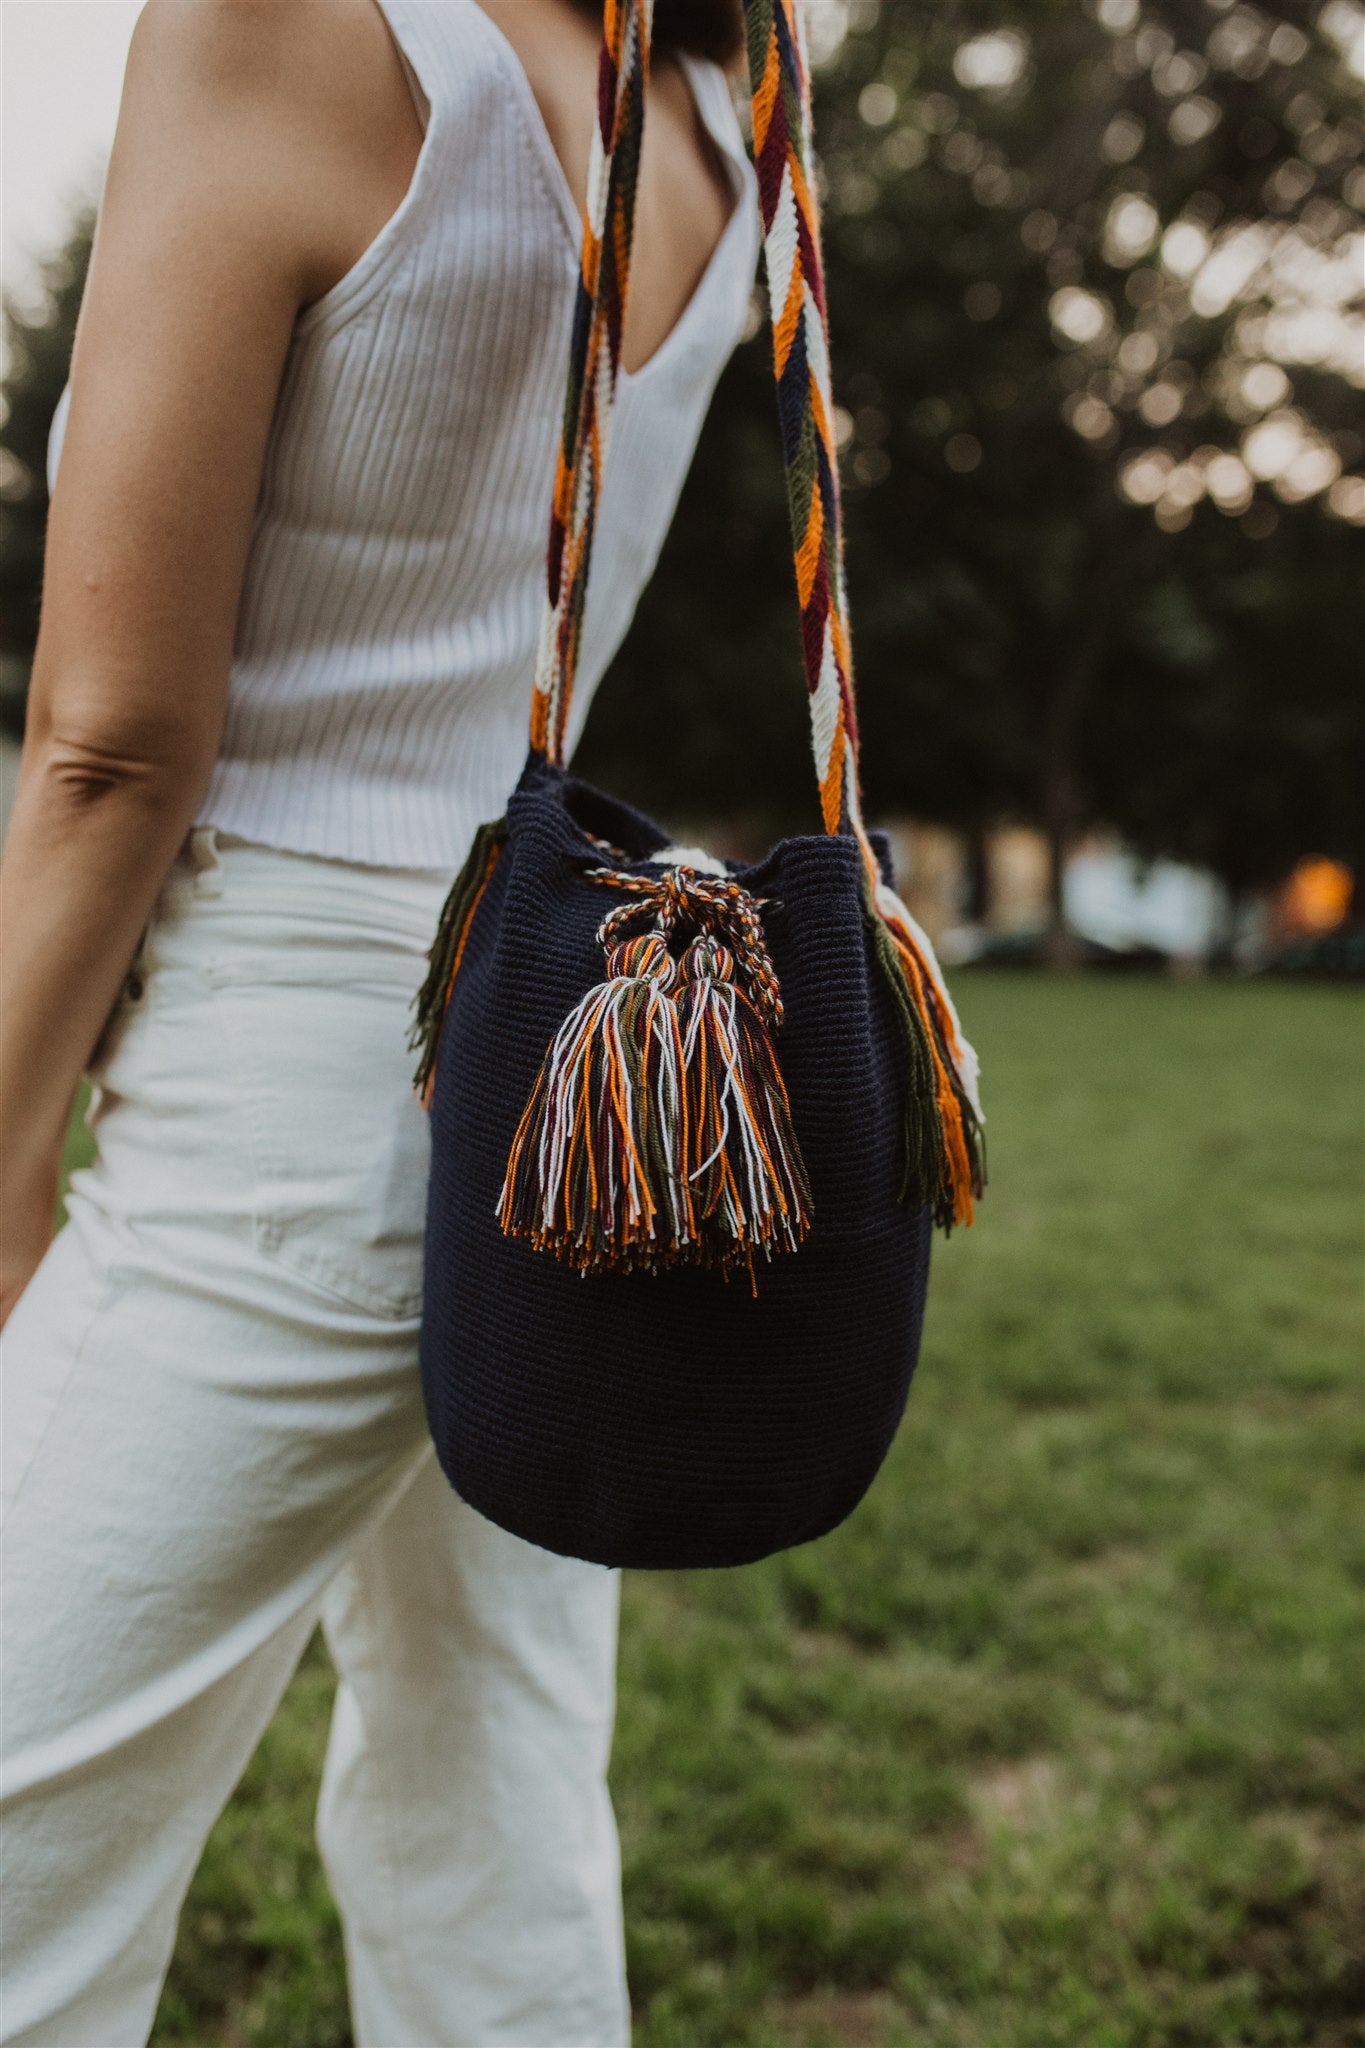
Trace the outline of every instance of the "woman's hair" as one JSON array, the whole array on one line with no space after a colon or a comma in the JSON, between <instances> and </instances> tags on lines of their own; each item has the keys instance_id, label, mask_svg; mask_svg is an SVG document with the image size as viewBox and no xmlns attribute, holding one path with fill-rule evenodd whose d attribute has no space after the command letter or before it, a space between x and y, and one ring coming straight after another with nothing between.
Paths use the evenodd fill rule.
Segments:
<instances>
[{"instance_id":1,"label":"woman's hair","mask_svg":"<svg viewBox=\"0 0 1365 2048\"><path fill-rule=\"evenodd\" d=\"M659 52L680 51L728 64L737 57L742 46L743 32L740 0L655 0L653 40Z\"/></svg>"},{"instance_id":2,"label":"woman's hair","mask_svg":"<svg viewBox=\"0 0 1365 2048\"><path fill-rule=\"evenodd\" d=\"M735 60L743 45L741 0L655 0L653 20L653 46L661 55L678 52L711 59L726 66ZM583 11L601 19L601 0L576 0Z\"/></svg>"}]
</instances>

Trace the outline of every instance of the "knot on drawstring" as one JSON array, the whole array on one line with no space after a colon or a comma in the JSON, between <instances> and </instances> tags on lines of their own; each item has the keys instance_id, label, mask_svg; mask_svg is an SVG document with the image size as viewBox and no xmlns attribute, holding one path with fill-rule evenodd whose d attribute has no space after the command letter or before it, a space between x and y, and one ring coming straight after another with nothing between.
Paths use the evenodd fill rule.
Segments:
<instances>
[{"instance_id":1,"label":"knot on drawstring","mask_svg":"<svg viewBox=\"0 0 1365 2048\"><path fill-rule=\"evenodd\" d=\"M643 920L652 927L675 954L688 934L723 943L722 950L732 965L722 975L706 963L710 955L693 944L680 954L683 978L696 971L710 978L729 979L737 962L745 991L772 1029L780 1028L783 1016L779 982L764 940L759 912L770 899L756 898L732 878L718 878L679 864L654 877L601 867L585 870L585 879L626 892L633 900L615 907L599 926L599 942L608 950L622 933Z\"/></svg>"},{"instance_id":2,"label":"knot on drawstring","mask_svg":"<svg viewBox=\"0 0 1365 2048\"><path fill-rule=\"evenodd\" d=\"M604 933L605 927L599 930L599 938L607 952L606 969L608 981L640 979L647 980L662 990L672 990L678 978L680 963L675 959L662 932L656 930L612 942Z\"/></svg>"}]
</instances>

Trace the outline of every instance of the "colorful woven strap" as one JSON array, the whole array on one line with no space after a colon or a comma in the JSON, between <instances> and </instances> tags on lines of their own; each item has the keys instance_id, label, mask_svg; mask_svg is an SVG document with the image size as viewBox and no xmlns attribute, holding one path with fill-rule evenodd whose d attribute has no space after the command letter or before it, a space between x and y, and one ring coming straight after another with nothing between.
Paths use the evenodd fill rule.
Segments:
<instances>
[{"instance_id":1,"label":"colorful woven strap","mask_svg":"<svg viewBox=\"0 0 1365 2048\"><path fill-rule=\"evenodd\" d=\"M531 745L561 763L578 655L592 546L620 362L649 61L653 0L605 0L596 115L591 142L584 227L560 445L557 455L547 560L547 592L532 701Z\"/></svg>"},{"instance_id":2,"label":"colorful woven strap","mask_svg":"<svg viewBox=\"0 0 1365 2048\"><path fill-rule=\"evenodd\" d=\"M774 359L816 768L825 828L856 833L874 871L876 867L862 827L840 504L818 211L812 171L809 72L796 0L744 0L756 162L772 314ZM619 370L648 67L652 0L607 0L580 269L547 560L547 596L533 698L531 742L552 759L562 760L609 429Z\"/></svg>"},{"instance_id":3,"label":"colorful woven strap","mask_svg":"<svg viewBox=\"0 0 1365 2048\"><path fill-rule=\"evenodd\" d=\"M797 0L746 0L744 9L753 116L754 152L764 235L780 425L791 521L815 764L825 829L855 831L874 870L876 864L862 827L857 766L858 745L843 557L843 528L834 432L827 312L812 153L809 72Z\"/></svg>"},{"instance_id":4,"label":"colorful woven strap","mask_svg":"<svg viewBox=\"0 0 1365 2048\"><path fill-rule=\"evenodd\" d=\"M812 152L809 70L798 0L743 0L756 166L772 322L773 354L816 772L825 830L858 839L877 942L901 1004L912 1069L911 1116L923 1112L924 1128L911 1147L940 1221L968 1220L982 1181L975 1054L965 1040L927 938L883 879L863 821L820 226ZM549 760L562 763L609 432L619 373L649 62L652 0L605 0L597 108L561 440L557 459L547 566L547 595L533 696L530 741Z\"/></svg>"}]
</instances>

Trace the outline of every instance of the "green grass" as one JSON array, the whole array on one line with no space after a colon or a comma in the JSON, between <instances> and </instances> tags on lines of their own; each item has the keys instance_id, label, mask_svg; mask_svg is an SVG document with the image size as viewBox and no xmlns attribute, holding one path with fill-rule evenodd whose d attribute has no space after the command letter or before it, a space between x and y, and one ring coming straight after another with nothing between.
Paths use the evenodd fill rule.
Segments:
<instances>
[{"instance_id":1,"label":"green grass","mask_svg":"<svg viewBox=\"0 0 1365 2048\"><path fill-rule=\"evenodd\" d=\"M901 1438L867 1502L828 1540L738 1573L627 1580L614 1784L622 1830L637 2048L1326 2048L1365 2041L1365 1979L1351 1946L1361 1924L1362 1695L1358 1000L1334 989L977 976L959 988L987 1078L993 1187L979 1226L939 1252L922 1367ZM209 2048L341 2048L349 2041L339 1935L310 1836L331 1679L316 1644L210 1845L186 1910L154 2042Z\"/></svg>"}]
</instances>

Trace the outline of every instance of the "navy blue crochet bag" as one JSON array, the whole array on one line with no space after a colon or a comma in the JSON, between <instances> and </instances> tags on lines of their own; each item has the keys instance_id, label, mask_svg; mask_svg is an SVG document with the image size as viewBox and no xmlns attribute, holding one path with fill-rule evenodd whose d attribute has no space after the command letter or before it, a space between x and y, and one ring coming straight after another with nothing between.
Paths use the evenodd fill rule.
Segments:
<instances>
[{"instance_id":1,"label":"navy blue crochet bag","mask_svg":"<svg viewBox=\"0 0 1365 2048\"><path fill-rule=\"evenodd\" d=\"M606 1564L654 1568L738 1565L826 1533L857 1505L885 1457L903 1412L919 1348L932 1226L968 1220L983 1179L974 1064L926 939L893 892L886 842L861 821L819 239L810 177L808 74L793 0L746 0L755 143L823 832L786 839L752 866L673 846L658 824L565 771L564 737L619 354L648 54L648 0L607 7L582 269L552 510L547 604L526 765L503 818L482 828L444 906L412 1032L432 1135L420 1359L427 1416L443 1469L462 1499L497 1524L549 1550Z\"/></svg>"}]
</instances>

